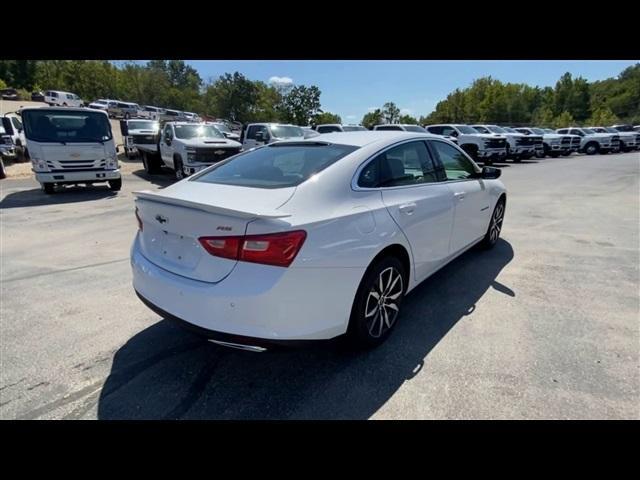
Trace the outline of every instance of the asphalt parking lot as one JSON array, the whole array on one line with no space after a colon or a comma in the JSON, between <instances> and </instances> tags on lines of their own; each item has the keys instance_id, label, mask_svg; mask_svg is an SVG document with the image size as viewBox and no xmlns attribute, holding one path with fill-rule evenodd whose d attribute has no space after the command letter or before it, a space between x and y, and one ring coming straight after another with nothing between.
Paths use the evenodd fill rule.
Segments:
<instances>
[{"instance_id":1,"label":"asphalt parking lot","mask_svg":"<svg viewBox=\"0 0 640 480\"><path fill-rule=\"evenodd\" d=\"M460 419L599 419L640 418L639 192L640 152L622 154L549 158L501 165L509 197L502 239L492 252L469 251L409 294L397 329L385 345L367 353L350 353L334 347L259 354L227 349L203 341L159 318L138 300L131 287L129 248L136 231L132 191L160 187L171 182L171 175L148 177L140 170L124 177L123 190L117 194L102 186L45 196L33 179L8 179L0 182L1 298L0 419Z\"/></svg>"}]
</instances>

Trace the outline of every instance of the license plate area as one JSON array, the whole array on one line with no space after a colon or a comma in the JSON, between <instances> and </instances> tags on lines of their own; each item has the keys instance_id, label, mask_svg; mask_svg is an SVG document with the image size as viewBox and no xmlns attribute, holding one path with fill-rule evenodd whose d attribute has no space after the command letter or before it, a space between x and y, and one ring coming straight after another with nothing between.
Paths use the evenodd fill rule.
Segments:
<instances>
[{"instance_id":1,"label":"license plate area","mask_svg":"<svg viewBox=\"0 0 640 480\"><path fill-rule=\"evenodd\" d=\"M196 266L198 259L201 254L201 248L197 241L191 237L170 232L166 230L161 230L157 236L157 245L156 254L164 259L164 261L172 264L178 267L190 269Z\"/></svg>"}]
</instances>

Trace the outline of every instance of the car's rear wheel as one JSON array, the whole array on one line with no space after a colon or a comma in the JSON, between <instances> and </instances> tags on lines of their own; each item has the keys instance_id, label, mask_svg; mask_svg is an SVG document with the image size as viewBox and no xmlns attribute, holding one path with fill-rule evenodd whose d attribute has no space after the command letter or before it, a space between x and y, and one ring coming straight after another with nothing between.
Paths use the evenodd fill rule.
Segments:
<instances>
[{"instance_id":1,"label":"car's rear wheel","mask_svg":"<svg viewBox=\"0 0 640 480\"><path fill-rule=\"evenodd\" d=\"M491 218L488 229L483 240L481 242L481 246L486 249L490 249L494 247L498 240L501 231L504 218L505 209L506 203L503 196L497 203Z\"/></svg>"},{"instance_id":2,"label":"car's rear wheel","mask_svg":"<svg viewBox=\"0 0 640 480\"><path fill-rule=\"evenodd\" d=\"M369 348L377 346L385 341L397 323L400 307L406 290L407 274L401 261L394 256L382 259L368 269L357 291L352 310L347 336L353 345L359 348Z\"/></svg>"}]
</instances>

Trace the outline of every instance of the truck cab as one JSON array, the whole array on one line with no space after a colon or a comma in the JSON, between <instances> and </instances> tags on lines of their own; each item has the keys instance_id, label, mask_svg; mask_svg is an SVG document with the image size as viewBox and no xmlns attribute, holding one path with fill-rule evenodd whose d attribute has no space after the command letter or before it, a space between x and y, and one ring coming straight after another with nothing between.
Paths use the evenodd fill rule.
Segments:
<instances>
[{"instance_id":1,"label":"truck cab","mask_svg":"<svg viewBox=\"0 0 640 480\"><path fill-rule=\"evenodd\" d=\"M107 182L111 190L120 191L122 182L117 155L117 150L108 117L105 112L86 108L56 107L21 109L21 116L25 127L26 145L36 179L48 195L54 193L56 185L79 184L89 184Z\"/></svg>"},{"instance_id":2,"label":"truck cab","mask_svg":"<svg viewBox=\"0 0 640 480\"><path fill-rule=\"evenodd\" d=\"M240 152L242 148L240 143L226 138L216 127L203 123L181 122L168 122L161 127L159 142L159 152L162 163L174 171L176 179L180 180L203 169L232 156Z\"/></svg>"},{"instance_id":3,"label":"truck cab","mask_svg":"<svg viewBox=\"0 0 640 480\"><path fill-rule=\"evenodd\" d=\"M451 137L456 139L459 146L476 161L481 160L487 165L491 165L494 161L504 159L506 155L507 140L505 136L494 134L481 133L472 127L462 124L438 124L425 126L426 131L446 138Z\"/></svg>"},{"instance_id":4,"label":"truck cab","mask_svg":"<svg viewBox=\"0 0 640 480\"><path fill-rule=\"evenodd\" d=\"M587 127L589 128L597 133L607 133L617 135L619 135L620 139L620 150L624 152L628 152L634 150L640 149L640 136L637 132L629 131L620 131L613 127Z\"/></svg>"},{"instance_id":5,"label":"truck cab","mask_svg":"<svg viewBox=\"0 0 640 480\"><path fill-rule=\"evenodd\" d=\"M301 140L305 139L303 130L297 126L288 124L266 123L254 123L248 125L242 137L242 147L246 150L267 144L282 140Z\"/></svg>"}]
</instances>

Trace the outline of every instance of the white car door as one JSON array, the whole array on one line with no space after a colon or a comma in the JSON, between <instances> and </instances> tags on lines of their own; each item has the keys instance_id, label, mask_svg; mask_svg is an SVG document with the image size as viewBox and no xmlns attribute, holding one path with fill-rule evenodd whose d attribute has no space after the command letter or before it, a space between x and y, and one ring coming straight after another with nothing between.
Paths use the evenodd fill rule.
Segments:
<instances>
[{"instance_id":1,"label":"white car door","mask_svg":"<svg viewBox=\"0 0 640 480\"><path fill-rule=\"evenodd\" d=\"M173 139L173 131L171 125L166 125L162 132L159 144L161 158L166 165L173 168L173 149L172 145Z\"/></svg>"},{"instance_id":2,"label":"white car door","mask_svg":"<svg viewBox=\"0 0 640 480\"><path fill-rule=\"evenodd\" d=\"M425 142L421 140L413 140L390 148L382 152L361 171L359 186L380 188L383 202L391 216L402 230L410 243L414 264L416 281L420 281L438 269L448 258L451 231L453 222L453 196L443 178L439 178L435 166Z\"/></svg>"},{"instance_id":3,"label":"white car door","mask_svg":"<svg viewBox=\"0 0 640 480\"><path fill-rule=\"evenodd\" d=\"M488 227L491 214L491 200L488 189L484 181L478 177L479 170L462 150L442 141L430 139L429 143L439 164L443 167L447 180L447 185L451 192L455 209L453 227L451 237L450 254L456 254L485 235Z\"/></svg>"}]
</instances>

